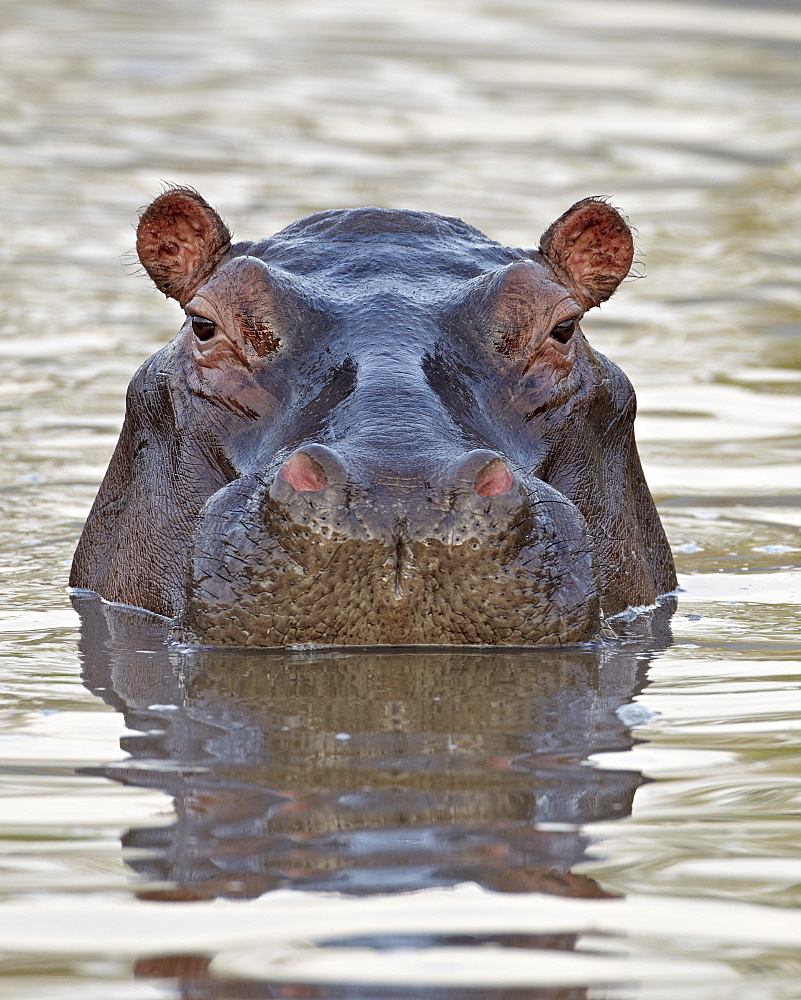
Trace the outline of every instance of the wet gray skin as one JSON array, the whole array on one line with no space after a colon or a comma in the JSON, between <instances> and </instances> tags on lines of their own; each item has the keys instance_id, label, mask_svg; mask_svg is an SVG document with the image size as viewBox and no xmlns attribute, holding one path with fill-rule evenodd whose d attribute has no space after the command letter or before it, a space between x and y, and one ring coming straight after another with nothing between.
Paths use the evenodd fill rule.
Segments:
<instances>
[{"instance_id":1,"label":"wet gray skin","mask_svg":"<svg viewBox=\"0 0 801 1000\"><path fill-rule=\"evenodd\" d=\"M585 641L597 636L603 619L633 605L649 605L676 586L672 557L641 470L634 439L635 396L626 375L587 344L578 324L584 312L608 298L631 268L632 234L620 214L602 201L586 198L548 228L537 251L505 248L459 220L423 213L369 209L320 212L259 243L232 243L218 215L195 192L176 188L156 198L140 219L137 243L140 260L159 288L184 306L188 317L177 338L143 365L131 382L122 434L75 555L70 585L174 618L190 640L220 645L357 644L556 644Z\"/></svg>"}]
</instances>

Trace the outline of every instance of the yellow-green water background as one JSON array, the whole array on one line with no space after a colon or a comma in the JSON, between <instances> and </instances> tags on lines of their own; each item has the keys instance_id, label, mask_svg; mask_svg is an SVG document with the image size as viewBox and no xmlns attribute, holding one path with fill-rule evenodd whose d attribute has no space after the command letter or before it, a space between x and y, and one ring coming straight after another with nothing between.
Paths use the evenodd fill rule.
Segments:
<instances>
[{"instance_id":1,"label":"yellow-green water background","mask_svg":"<svg viewBox=\"0 0 801 1000\"><path fill-rule=\"evenodd\" d=\"M136 901L119 842L128 827L169 820L171 799L163 792L75 774L74 768L122 758L123 719L81 685L76 618L64 590L72 550L117 436L128 377L178 329L178 311L151 289L129 258L136 212L166 181L193 185L220 210L241 238L262 237L317 209L370 205L430 210L461 217L507 245L535 245L543 229L572 202L589 194L609 196L635 225L644 279L629 281L584 327L593 344L625 368L639 393L639 447L687 588L674 621L675 644L653 658L634 750L595 757L595 766L644 772L631 817L586 828L593 843L580 870L635 907L618 920L586 900L574 926L594 924L606 972L574 973L571 997L801 998L801 627L801 469L801 247L801 15L794 3L677 3L660 0L135 0L4 0L0 13L0 947L0 997L177 997L176 980L132 978L132 960L189 925L183 951L209 951L233 927L281 922L287 902L281 893L244 904L146 904ZM467 889L444 905L426 895L382 900L396 933L413 932L426 912L445 933L465 917L507 913L511 897ZM379 954L352 958L346 979L437 982L436 975ZM300 896L311 938L329 937L360 901ZM546 927L566 921L555 898L536 896L526 913ZM533 990L570 959L558 955L521 975ZM502 991L504 961L488 952L479 961L485 979ZM458 959L441 956L442 988L459 986ZM669 986L659 978L662 961L691 970ZM85 926L83 950L66 932ZM526 924L516 908L509 924Z\"/></svg>"}]
</instances>

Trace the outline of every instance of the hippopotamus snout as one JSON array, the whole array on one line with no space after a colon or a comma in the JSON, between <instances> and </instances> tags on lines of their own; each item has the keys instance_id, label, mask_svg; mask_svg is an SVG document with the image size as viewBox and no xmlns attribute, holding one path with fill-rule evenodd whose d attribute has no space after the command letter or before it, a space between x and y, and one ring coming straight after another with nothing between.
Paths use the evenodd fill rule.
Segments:
<instances>
[{"instance_id":1,"label":"hippopotamus snout","mask_svg":"<svg viewBox=\"0 0 801 1000\"><path fill-rule=\"evenodd\" d=\"M453 457L437 456L389 469L357 458L348 459L344 453L326 445L313 442L296 449L276 472L269 489L269 497L281 507L281 515L305 529L362 539L381 538L386 544L395 544L397 539L421 541L437 539L456 545L470 537L483 541L490 535L502 533L529 510L529 490L512 472L508 462L495 451L478 448Z\"/></svg>"},{"instance_id":2,"label":"hippopotamus snout","mask_svg":"<svg viewBox=\"0 0 801 1000\"><path fill-rule=\"evenodd\" d=\"M599 585L591 540L579 510L559 492L536 478L512 472L511 464L494 450L477 449L388 472L340 449L313 442L291 452L272 477L246 476L221 489L205 506L195 539L186 621L192 629L215 642L265 645L315 642L339 644L452 644L454 637L471 644L513 644L587 641L596 634L599 620ZM347 598L329 586L332 579L347 581Z\"/></svg>"}]
</instances>

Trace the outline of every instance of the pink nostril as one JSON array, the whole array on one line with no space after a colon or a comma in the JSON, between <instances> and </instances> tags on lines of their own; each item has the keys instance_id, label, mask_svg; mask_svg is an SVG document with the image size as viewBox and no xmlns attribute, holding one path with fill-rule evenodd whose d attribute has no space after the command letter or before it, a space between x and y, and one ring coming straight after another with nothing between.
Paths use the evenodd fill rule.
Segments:
<instances>
[{"instance_id":1,"label":"pink nostril","mask_svg":"<svg viewBox=\"0 0 801 1000\"><path fill-rule=\"evenodd\" d=\"M507 465L501 458L494 458L489 462L477 473L474 488L476 493L482 497L491 497L503 494L511 490L514 484L514 479Z\"/></svg>"},{"instance_id":2,"label":"pink nostril","mask_svg":"<svg viewBox=\"0 0 801 1000\"><path fill-rule=\"evenodd\" d=\"M297 492L305 491L312 492L319 492L326 488L328 484L326 475L322 467L304 451L296 451L287 461L281 469L280 476Z\"/></svg>"}]
</instances>

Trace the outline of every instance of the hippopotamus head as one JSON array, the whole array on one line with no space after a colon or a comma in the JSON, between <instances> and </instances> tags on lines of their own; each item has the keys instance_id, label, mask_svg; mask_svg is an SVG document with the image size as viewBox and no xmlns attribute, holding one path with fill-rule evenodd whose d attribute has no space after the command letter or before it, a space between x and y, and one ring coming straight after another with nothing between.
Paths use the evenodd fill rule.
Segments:
<instances>
[{"instance_id":1,"label":"hippopotamus head","mask_svg":"<svg viewBox=\"0 0 801 1000\"><path fill-rule=\"evenodd\" d=\"M590 347L579 326L584 312L607 299L631 269L632 233L619 213L599 198L580 201L550 226L535 250L505 248L459 220L428 213L370 208L317 213L262 241L235 243L216 212L193 190L172 188L143 211L136 236L139 259L160 290L181 304L187 317L177 337L140 368L131 382L122 434L76 552L70 584L176 619L190 638L203 643L270 646L302 644L559 644L592 639L606 617L633 605L650 605L676 585L670 552L641 470L633 433L635 395L625 374Z\"/></svg>"}]
</instances>

